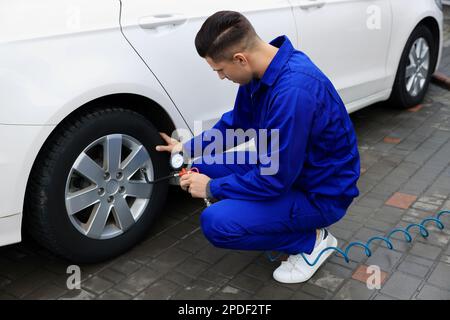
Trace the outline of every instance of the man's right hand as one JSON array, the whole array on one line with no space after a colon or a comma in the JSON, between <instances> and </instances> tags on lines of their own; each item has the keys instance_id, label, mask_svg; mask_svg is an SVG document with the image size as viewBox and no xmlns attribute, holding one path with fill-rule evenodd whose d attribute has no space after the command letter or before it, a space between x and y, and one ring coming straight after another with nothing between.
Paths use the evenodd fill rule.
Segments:
<instances>
[{"instance_id":1,"label":"man's right hand","mask_svg":"<svg viewBox=\"0 0 450 320\"><path fill-rule=\"evenodd\" d=\"M172 153L176 153L182 151L182 143L170 137L166 134L162 132L159 132L159 133L163 139L167 144L168 145L160 145L156 146L156 150L159 151L166 151Z\"/></svg>"}]
</instances>

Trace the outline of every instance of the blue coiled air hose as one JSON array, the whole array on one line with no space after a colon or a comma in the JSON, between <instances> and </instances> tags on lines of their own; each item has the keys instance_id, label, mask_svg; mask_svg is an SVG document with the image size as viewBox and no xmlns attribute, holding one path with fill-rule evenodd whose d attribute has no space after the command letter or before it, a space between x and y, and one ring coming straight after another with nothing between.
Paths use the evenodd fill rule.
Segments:
<instances>
[{"instance_id":1,"label":"blue coiled air hose","mask_svg":"<svg viewBox=\"0 0 450 320\"><path fill-rule=\"evenodd\" d=\"M344 258L347 263L351 262L350 261L349 256L349 252L352 247L357 246L363 247L365 250L365 254L369 257L373 254L370 248L370 244L375 240L379 240L385 242L389 249L394 249L393 245L390 239L393 234L400 232L404 234L407 242L412 242L412 237L409 231L411 228L416 227L420 230L420 234L425 238L429 236L429 232L426 227L426 224L430 222L435 222L436 226L441 230L444 229L444 226L440 219L443 214L450 214L450 210L445 210L440 212L434 217L430 217L423 220L420 224L414 223L409 224L406 228L397 228L388 233L387 236L377 236L371 237L366 243L358 242L352 242L343 250L337 247L328 247L322 250L317 257L313 262L308 261L308 260L302 252L301 255L305 261L309 266L314 266L319 260L322 255L326 252L332 250L339 252ZM277 260L284 253L279 253L275 258L267 250L266 254L269 260L273 262Z\"/></svg>"}]
</instances>

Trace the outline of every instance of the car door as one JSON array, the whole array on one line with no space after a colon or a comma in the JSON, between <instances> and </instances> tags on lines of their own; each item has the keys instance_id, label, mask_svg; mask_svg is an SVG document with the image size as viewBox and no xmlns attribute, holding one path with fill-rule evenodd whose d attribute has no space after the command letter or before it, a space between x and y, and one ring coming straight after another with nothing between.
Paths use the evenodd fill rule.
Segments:
<instances>
[{"instance_id":1,"label":"car door","mask_svg":"<svg viewBox=\"0 0 450 320\"><path fill-rule=\"evenodd\" d=\"M270 41L280 35L286 34L294 44L296 40L296 28L292 9L288 0L224 0L220 1L202 0L158 0L154 1L142 0L122 0L121 21L123 33L161 83L191 128L196 120L203 122L205 129L213 125L222 113L232 109L238 86L228 81L220 81L217 73L213 71L203 58L197 54L194 43L195 36L206 18L216 12L222 10L230 10L242 12L252 23L260 37L266 41Z\"/></svg>"},{"instance_id":2,"label":"car door","mask_svg":"<svg viewBox=\"0 0 450 320\"><path fill-rule=\"evenodd\" d=\"M331 80L339 92L343 100L347 105L355 101L369 97L387 88L386 83L387 76L386 65L391 27L391 8L388 0L290 0L294 8L294 12L298 29L298 46L300 50L304 51Z\"/></svg>"}]
</instances>

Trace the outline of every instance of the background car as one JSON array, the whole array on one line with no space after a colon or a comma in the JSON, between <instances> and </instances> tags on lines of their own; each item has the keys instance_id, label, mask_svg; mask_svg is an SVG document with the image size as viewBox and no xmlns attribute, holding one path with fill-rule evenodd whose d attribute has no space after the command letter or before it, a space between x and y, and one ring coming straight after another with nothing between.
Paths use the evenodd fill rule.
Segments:
<instances>
[{"instance_id":1,"label":"background car","mask_svg":"<svg viewBox=\"0 0 450 320\"><path fill-rule=\"evenodd\" d=\"M156 216L161 212L167 196L168 182L146 185L141 169L152 179L169 174L168 156L155 151L155 145L163 143L157 131L171 133L176 129L194 130L194 121L201 121L205 128L212 126L222 113L231 109L237 90L236 84L219 80L204 60L198 56L194 46L194 38L204 20L214 12L225 9L239 11L247 16L263 40L269 41L282 34L287 35L296 47L306 53L333 82L350 112L380 101L388 100L393 107L406 108L419 103L424 97L432 74L438 65L442 44L442 6L439 0L271 0L226 1L136 0L44 0L37 2L14 0L0 3L0 102L0 170L2 177L0 188L0 246L21 241L21 232L26 229L38 242L60 256L80 263L101 261L122 253L145 237Z\"/></svg>"}]
</instances>

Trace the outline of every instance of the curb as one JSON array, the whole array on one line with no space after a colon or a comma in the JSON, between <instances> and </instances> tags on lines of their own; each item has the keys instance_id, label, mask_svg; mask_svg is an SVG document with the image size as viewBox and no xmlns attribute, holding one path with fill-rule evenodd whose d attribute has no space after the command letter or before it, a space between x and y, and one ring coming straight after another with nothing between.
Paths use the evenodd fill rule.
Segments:
<instances>
[{"instance_id":1,"label":"curb","mask_svg":"<svg viewBox=\"0 0 450 320\"><path fill-rule=\"evenodd\" d=\"M440 72L436 72L432 75L432 79L431 77L432 82L438 85L447 89L448 90L450 90L450 77Z\"/></svg>"}]
</instances>

